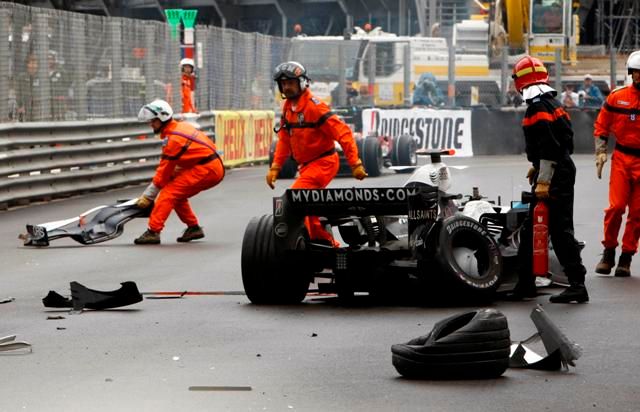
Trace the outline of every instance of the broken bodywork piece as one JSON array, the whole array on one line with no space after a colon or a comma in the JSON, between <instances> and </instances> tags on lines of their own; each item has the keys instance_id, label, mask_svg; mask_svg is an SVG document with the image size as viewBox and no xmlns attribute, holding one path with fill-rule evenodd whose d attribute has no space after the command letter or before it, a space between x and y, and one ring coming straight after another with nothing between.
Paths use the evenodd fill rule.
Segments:
<instances>
[{"instance_id":1,"label":"broken bodywork piece","mask_svg":"<svg viewBox=\"0 0 640 412\"><path fill-rule=\"evenodd\" d=\"M120 236L123 232L124 224L135 218L149 216L151 208L141 209L136 204L136 199L125 201L120 201L115 204L97 207L87 211L78 216L73 218L34 225L26 224L27 233L18 236L23 240L25 246L49 246L49 242L58 238L69 237L78 242L85 245L100 243Z\"/></svg>"},{"instance_id":2,"label":"broken bodywork piece","mask_svg":"<svg viewBox=\"0 0 640 412\"><path fill-rule=\"evenodd\" d=\"M568 370L568 365L575 367L575 362L582 354L582 348L578 345L568 339L564 333L554 324L539 304L533 309L530 317L539 331L527 339L516 344L512 344L512 352L509 363L509 367L514 368L523 368L543 370ZM530 348L531 346L541 341L548 355L543 357Z\"/></svg>"},{"instance_id":3,"label":"broken bodywork piece","mask_svg":"<svg viewBox=\"0 0 640 412\"><path fill-rule=\"evenodd\" d=\"M25 353L32 352L32 348L30 343L22 341L16 341L16 335L11 335L4 337L0 338L0 352L4 352L17 353L17 351L21 351Z\"/></svg>"},{"instance_id":4,"label":"broken bodywork piece","mask_svg":"<svg viewBox=\"0 0 640 412\"><path fill-rule=\"evenodd\" d=\"M54 308L71 308L75 311L80 311L84 309L92 309L97 310L113 308L130 305L142 301L143 298L139 291L134 281L127 281L122 283L119 289L111 291L101 291L90 289L79 283L74 281L70 283L71 294L71 298L66 298L54 291L49 291L48 295L42 300L45 307Z\"/></svg>"}]
</instances>

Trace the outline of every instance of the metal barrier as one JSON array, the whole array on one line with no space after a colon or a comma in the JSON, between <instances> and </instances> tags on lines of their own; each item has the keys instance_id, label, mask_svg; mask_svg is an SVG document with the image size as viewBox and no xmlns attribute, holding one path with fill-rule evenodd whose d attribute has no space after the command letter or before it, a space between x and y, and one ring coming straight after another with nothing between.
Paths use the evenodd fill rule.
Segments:
<instances>
[{"instance_id":1,"label":"metal barrier","mask_svg":"<svg viewBox=\"0 0 640 412\"><path fill-rule=\"evenodd\" d=\"M89 121L56 122L54 128L51 123L0 124L0 209L37 201L44 201L91 191L104 190L149 181L152 177L161 153L161 140L155 139L148 125L138 122L135 118ZM213 137L215 117L214 112L202 112L197 120L201 128L208 136Z\"/></svg>"}]
</instances>

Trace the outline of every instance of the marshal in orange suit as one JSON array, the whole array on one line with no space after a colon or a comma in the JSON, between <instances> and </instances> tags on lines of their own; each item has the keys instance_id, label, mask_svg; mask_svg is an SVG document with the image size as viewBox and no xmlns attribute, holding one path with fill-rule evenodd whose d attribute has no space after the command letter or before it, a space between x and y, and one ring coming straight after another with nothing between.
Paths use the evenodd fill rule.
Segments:
<instances>
[{"instance_id":1,"label":"marshal in orange suit","mask_svg":"<svg viewBox=\"0 0 640 412\"><path fill-rule=\"evenodd\" d=\"M285 100L282 109L282 115L276 148L273 162L266 177L267 184L273 189L279 173L284 163L291 154L299 166L299 177L290 188L318 189L326 187L337 174L339 167L339 158L335 148L335 140L339 143L356 179L361 180L368 176L359 157L355 141L350 128L334 114L330 110L328 106L313 95L308 88L310 80L303 65L297 62L289 61L278 65L275 69L273 78ZM340 245L323 227L318 217L310 216L304 220L311 240L324 242L335 247Z\"/></svg>"},{"instance_id":2,"label":"marshal in orange suit","mask_svg":"<svg viewBox=\"0 0 640 412\"><path fill-rule=\"evenodd\" d=\"M163 145L161 159L151 183L137 201L137 205L142 208L150 207L154 203L150 217L147 231L135 240L135 244L160 244L160 232L173 209L181 220L187 227L182 236L177 238L177 242L187 242L205 237L203 231L189 203L189 198L220 183L225 175L224 166L214 143L202 132L187 122L179 122L173 119L173 110L167 102L162 100L156 100L142 107L138 116L139 121L148 122L155 133L159 133L163 141Z\"/></svg>"}]
</instances>

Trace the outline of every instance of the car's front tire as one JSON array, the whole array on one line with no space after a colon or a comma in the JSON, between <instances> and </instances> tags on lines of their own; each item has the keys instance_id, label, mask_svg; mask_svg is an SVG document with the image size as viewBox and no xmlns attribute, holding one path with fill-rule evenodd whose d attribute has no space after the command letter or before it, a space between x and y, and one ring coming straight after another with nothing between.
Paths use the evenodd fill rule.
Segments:
<instances>
[{"instance_id":1,"label":"car's front tire","mask_svg":"<svg viewBox=\"0 0 640 412\"><path fill-rule=\"evenodd\" d=\"M442 223L437 244L436 257L442 269L441 278L442 283L466 295L482 298L492 297L500 283L502 272L502 258L497 244L483 225L473 219L463 216L456 215L445 219Z\"/></svg>"}]
</instances>

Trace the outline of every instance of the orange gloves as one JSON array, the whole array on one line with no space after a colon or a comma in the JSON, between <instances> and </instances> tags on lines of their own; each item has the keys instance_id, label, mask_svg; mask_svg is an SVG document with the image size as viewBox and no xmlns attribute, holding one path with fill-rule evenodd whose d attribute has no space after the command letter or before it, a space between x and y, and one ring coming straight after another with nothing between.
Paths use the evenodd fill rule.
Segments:
<instances>
[{"instance_id":1,"label":"orange gloves","mask_svg":"<svg viewBox=\"0 0 640 412\"><path fill-rule=\"evenodd\" d=\"M146 209L147 208L151 205L152 201L153 200L149 198L143 195L144 196L139 197L136 202L136 206L142 209Z\"/></svg>"},{"instance_id":2,"label":"orange gloves","mask_svg":"<svg viewBox=\"0 0 640 412\"><path fill-rule=\"evenodd\" d=\"M266 182L268 186L272 189L275 189L275 183L282 167L276 164L273 164L269 170L266 176Z\"/></svg>"},{"instance_id":3,"label":"orange gloves","mask_svg":"<svg viewBox=\"0 0 640 412\"><path fill-rule=\"evenodd\" d=\"M595 155L597 175L598 179L601 179L603 167L607 160L607 142L606 138L600 137L595 138Z\"/></svg>"},{"instance_id":4,"label":"orange gloves","mask_svg":"<svg viewBox=\"0 0 640 412\"><path fill-rule=\"evenodd\" d=\"M537 184L535 190L535 194L537 199L548 199L549 197L549 193L550 183L546 182L537 182Z\"/></svg>"},{"instance_id":5,"label":"orange gloves","mask_svg":"<svg viewBox=\"0 0 640 412\"><path fill-rule=\"evenodd\" d=\"M351 166L352 172L353 177L357 179L358 180L362 180L366 177L368 176L363 165L361 160L357 160L359 161L355 164Z\"/></svg>"}]
</instances>

